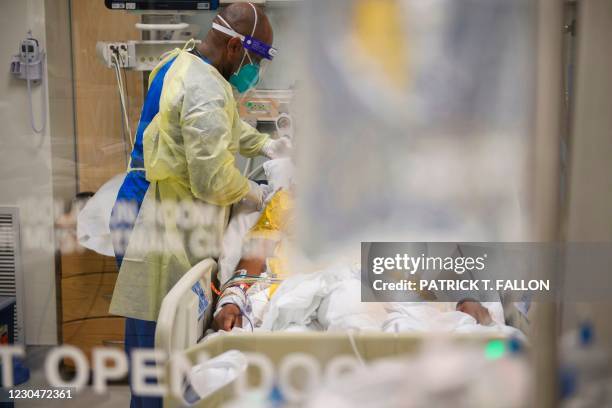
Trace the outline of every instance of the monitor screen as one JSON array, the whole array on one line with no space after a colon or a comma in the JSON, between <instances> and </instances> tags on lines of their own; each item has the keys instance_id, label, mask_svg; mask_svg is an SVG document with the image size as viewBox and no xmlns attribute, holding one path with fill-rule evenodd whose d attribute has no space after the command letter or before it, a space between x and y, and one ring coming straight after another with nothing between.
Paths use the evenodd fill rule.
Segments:
<instances>
[{"instance_id":1,"label":"monitor screen","mask_svg":"<svg viewBox=\"0 0 612 408\"><path fill-rule=\"evenodd\" d=\"M107 8L114 10L197 10L203 11L208 10L214 10L218 8L219 4L219 0L104 0Z\"/></svg>"}]
</instances>

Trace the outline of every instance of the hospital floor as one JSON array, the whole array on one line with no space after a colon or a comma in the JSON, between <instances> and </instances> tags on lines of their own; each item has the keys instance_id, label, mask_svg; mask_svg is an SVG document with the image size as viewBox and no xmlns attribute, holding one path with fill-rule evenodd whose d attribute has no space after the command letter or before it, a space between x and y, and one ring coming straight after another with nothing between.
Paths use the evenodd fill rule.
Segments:
<instances>
[{"instance_id":1,"label":"hospital floor","mask_svg":"<svg viewBox=\"0 0 612 408\"><path fill-rule=\"evenodd\" d=\"M76 407L107 408L128 407L130 403L130 393L128 385L110 385L107 393L102 395L97 394L89 387L71 399L55 400L44 399L18 400L14 406L18 408L42 407L49 408L57 407L68 408ZM44 358L51 347L35 346L31 346L27 348L25 364L30 368L30 379L27 383L15 388L32 389L48 389L48 383L45 378L44 365Z\"/></svg>"}]
</instances>

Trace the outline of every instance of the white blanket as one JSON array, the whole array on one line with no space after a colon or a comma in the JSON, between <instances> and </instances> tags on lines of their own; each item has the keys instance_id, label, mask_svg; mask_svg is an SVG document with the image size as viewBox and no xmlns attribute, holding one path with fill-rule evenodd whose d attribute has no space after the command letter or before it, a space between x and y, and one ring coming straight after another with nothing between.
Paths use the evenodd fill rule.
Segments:
<instances>
[{"instance_id":1,"label":"white blanket","mask_svg":"<svg viewBox=\"0 0 612 408\"><path fill-rule=\"evenodd\" d=\"M261 329L270 331L285 330L290 327L295 326L310 327L314 325L320 326L323 330L380 330L384 309L378 304L361 303L360 294L361 283L359 279L360 269L358 265L351 266L334 266L316 273L295 275L287 279L281 284L271 300L264 316Z\"/></svg>"},{"instance_id":2,"label":"white blanket","mask_svg":"<svg viewBox=\"0 0 612 408\"><path fill-rule=\"evenodd\" d=\"M409 303L391 303L387 304L388 317L382 326L384 332L408 332L447 333L451 332L460 333L479 333L509 337L514 336L526 341L524 334L516 328L504 324L502 304L491 302L482 304L488 309L493 321L491 325L486 326L478 324L476 320L470 315L454 310L455 303L413 302Z\"/></svg>"},{"instance_id":3,"label":"white blanket","mask_svg":"<svg viewBox=\"0 0 612 408\"><path fill-rule=\"evenodd\" d=\"M525 340L524 334L515 328L505 325L503 309L499 302L482 303L490 312L493 323L488 326L481 325L470 315L455 310L455 302L369 303L361 302L360 265L346 266L337 265L316 273L295 275L287 279L281 284L269 303L262 320L261 330L272 331L284 330L297 326L307 328L317 326L324 330L375 330L389 332L408 332L481 333L506 337L515 336Z\"/></svg>"}]
</instances>

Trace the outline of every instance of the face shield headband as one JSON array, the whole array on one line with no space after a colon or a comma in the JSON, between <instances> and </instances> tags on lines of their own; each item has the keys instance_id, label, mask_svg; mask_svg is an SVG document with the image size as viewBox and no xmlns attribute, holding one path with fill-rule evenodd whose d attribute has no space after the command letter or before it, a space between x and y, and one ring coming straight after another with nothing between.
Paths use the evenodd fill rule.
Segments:
<instances>
[{"instance_id":1,"label":"face shield headband","mask_svg":"<svg viewBox=\"0 0 612 408\"><path fill-rule=\"evenodd\" d=\"M235 31L228 22L223 19L220 15L216 16L226 25L224 26L213 22L212 25L213 29L232 37L239 37L244 48L248 51L255 53L261 57L271 61L277 54L277 50L270 45L258 40L253 37L258 21L257 13L254 6L249 3L253 8L255 15L255 21L251 36L245 36Z\"/></svg>"}]
</instances>

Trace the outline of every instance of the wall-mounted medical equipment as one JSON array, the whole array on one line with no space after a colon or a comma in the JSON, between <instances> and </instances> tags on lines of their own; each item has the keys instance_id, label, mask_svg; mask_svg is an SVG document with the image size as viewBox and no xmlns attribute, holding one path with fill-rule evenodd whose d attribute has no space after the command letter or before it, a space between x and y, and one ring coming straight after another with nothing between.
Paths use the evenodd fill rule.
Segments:
<instances>
[{"instance_id":1,"label":"wall-mounted medical equipment","mask_svg":"<svg viewBox=\"0 0 612 408\"><path fill-rule=\"evenodd\" d=\"M293 138L293 121L290 115L286 113L281 113L277 119L275 123L277 131L277 135L280 137L286 137Z\"/></svg>"},{"instance_id":2,"label":"wall-mounted medical equipment","mask_svg":"<svg viewBox=\"0 0 612 408\"><path fill-rule=\"evenodd\" d=\"M255 90L250 92L245 96L237 99L239 116L246 122L255 127L261 132L270 134L272 138L276 139L282 137L286 137L293 138L294 130L294 123L291 113L291 107L294 96L294 92L291 88L286 90ZM263 168L261 159L247 159L244 164L243 174L248 177L254 179L263 172Z\"/></svg>"},{"instance_id":3,"label":"wall-mounted medical equipment","mask_svg":"<svg viewBox=\"0 0 612 408\"><path fill-rule=\"evenodd\" d=\"M174 11L151 8L143 12L143 21L135 24L135 28L143 33L142 40L130 40L119 42L98 42L96 46L97 53L107 67L111 68L116 65L121 68L139 71L151 71L159 62L162 55L176 48L182 48L186 41L197 37L201 27L196 24L190 24L182 21L182 15L194 14L188 9ZM151 7L159 6L162 2L152 2ZM125 10L142 10L129 7ZM164 2L170 4L177 4L180 2Z\"/></svg>"},{"instance_id":4,"label":"wall-mounted medical equipment","mask_svg":"<svg viewBox=\"0 0 612 408\"><path fill-rule=\"evenodd\" d=\"M44 76L44 70L43 66L45 57L45 54L38 41L29 31L27 37L21 41L19 48L19 53L12 56L10 64L10 71L15 77L26 81L27 87L31 127L35 133L43 133L46 126L46 98L43 94L43 117L41 126L36 126L34 116L32 105L32 85L36 85L41 84Z\"/></svg>"},{"instance_id":5,"label":"wall-mounted medical equipment","mask_svg":"<svg viewBox=\"0 0 612 408\"><path fill-rule=\"evenodd\" d=\"M260 5L267 5L276 4L281 5L285 3L295 3L303 1L301 0L220 0L220 5L222 6L231 4L236 3L248 2Z\"/></svg>"},{"instance_id":6,"label":"wall-mounted medical equipment","mask_svg":"<svg viewBox=\"0 0 612 408\"><path fill-rule=\"evenodd\" d=\"M105 0L105 4L107 8L115 10L161 10L165 11L188 10L214 10L218 8L219 4L219 0L140 0L136 1L124 0Z\"/></svg>"},{"instance_id":7,"label":"wall-mounted medical equipment","mask_svg":"<svg viewBox=\"0 0 612 408\"><path fill-rule=\"evenodd\" d=\"M185 45L185 41L177 40L169 40L135 41L132 40L124 42L98 42L96 48L98 55L106 66L110 68L116 65L120 68L123 68L138 71L152 71L161 60L162 55L176 48L181 48Z\"/></svg>"},{"instance_id":8,"label":"wall-mounted medical equipment","mask_svg":"<svg viewBox=\"0 0 612 408\"><path fill-rule=\"evenodd\" d=\"M192 14L196 11L206 11L216 9L218 5L218 0L202 0L198 1L176 0L127 1L123 0L105 0L106 7L113 10L119 10L139 13L143 15L140 22L135 24L135 28L142 33L141 40L109 41L101 41L96 44L96 52L106 67L114 69L117 82L124 136L124 144L128 155L128 146L133 146L133 138L126 101L127 89L124 79L126 70L143 71L152 71L160 61L163 55L176 48L183 48L187 41L196 37L200 30L199 25L182 22L182 15Z\"/></svg>"},{"instance_id":9,"label":"wall-mounted medical equipment","mask_svg":"<svg viewBox=\"0 0 612 408\"><path fill-rule=\"evenodd\" d=\"M247 0L136 0L105 0L106 7L113 10L153 11L202 11L215 10L220 6L228 5L233 3L246 2ZM260 5L274 4L293 3L299 2L302 0L249 0L252 3Z\"/></svg>"},{"instance_id":10,"label":"wall-mounted medical equipment","mask_svg":"<svg viewBox=\"0 0 612 408\"><path fill-rule=\"evenodd\" d=\"M293 128L292 121L290 114L290 107L293 97L293 90L255 90L244 97L238 99L239 106L238 107L240 117L248 123L254 126L265 124L270 124L274 126L278 132L279 129L283 134L277 136L289 136L287 133Z\"/></svg>"},{"instance_id":11,"label":"wall-mounted medical equipment","mask_svg":"<svg viewBox=\"0 0 612 408\"><path fill-rule=\"evenodd\" d=\"M42 61L44 54L40 47L37 39L31 37L31 33L20 43L20 52L12 57L11 64L11 73L20 79L28 80L33 82L40 81L42 77Z\"/></svg>"}]
</instances>

